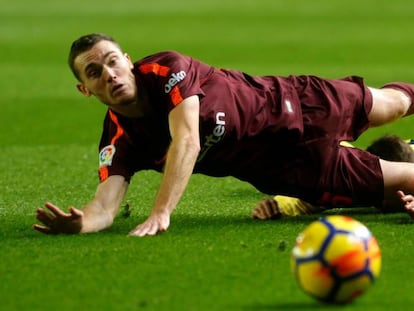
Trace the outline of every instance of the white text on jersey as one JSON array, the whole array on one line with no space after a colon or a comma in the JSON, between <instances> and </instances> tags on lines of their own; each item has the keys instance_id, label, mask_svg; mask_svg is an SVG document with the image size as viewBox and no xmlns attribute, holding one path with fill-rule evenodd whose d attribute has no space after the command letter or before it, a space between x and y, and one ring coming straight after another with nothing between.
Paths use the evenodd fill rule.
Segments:
<instances>
[{"instance_id":1,"label":"white text on jersey","mask_svg":"<svg viewBox=\"0 0 414 311\"><path fill-rule=\"evenodd\" d=\"M206 140L200 153L198 157L197 162L201 161L205 156L211 147L218 143L224 136L225 132L225 125L226 123L224 117L225 119L225 113L223 112L217 112L216 115L216 125L213 130L211 134L205 137L207 139Z\"/></svg>"},{"instance_id":2,"label":"white text on jersey","mask_svg":"<svg viewBox=\"0 0 414 311\"><path fill-rule=\"evenodd\" d=\"M183 80L186 76L186 72L182 70L182 71L176 73L172 73L171 76L166 84L165 83L164 90L167 95L177 83Z\"/></svg>"}]
</instances>

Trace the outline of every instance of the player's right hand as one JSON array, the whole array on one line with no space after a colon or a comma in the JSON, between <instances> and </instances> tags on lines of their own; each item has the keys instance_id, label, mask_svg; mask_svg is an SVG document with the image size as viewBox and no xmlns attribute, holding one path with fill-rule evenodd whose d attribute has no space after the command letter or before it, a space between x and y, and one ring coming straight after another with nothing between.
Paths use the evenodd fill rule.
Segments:
<instances>
[{"instance_id":1,"label":"player's right hand","mask_svg":"<svg viewBox=\"0 0 414 311\"><path fill-rule=\"evenodd\" d=\"M413 219L414 221L414 196L410 194L406 194L402 191L398 191L397 194L404 205L404 207L407 213L410 215L411 219Z\"/></svg>"},{"instance_id":2,"label":"player's right hand","mask_svg":"<svg viewBox=\"0 0 414 311\"><path fill-rule=\"evenodd\" d=\"M69 207L69 213L64 213L61 209L49 202L45 203L45 208L38 208L36 211L36 219L40 221L43 225L35 224L34 223L33 228L38 231L45 234L57 234L61 233L66 234L73 234L80 233L82 226L82 222L84 213L80 210L73 207Z\"/></svg>"},{"instance_id":3,"label":"player's right hand","mask_svg":"<svg viewBox=\"0 0 414 311\"><path fill-rule=\"evenodd\" d=\"M265 199L263 200L253 209L252 214L252 218L255 219L265 220L270 219L278 219L282 217L282 214L279 208L277 201L276 201L272 198L270 199Z\"/></svg>"}]
</instances>

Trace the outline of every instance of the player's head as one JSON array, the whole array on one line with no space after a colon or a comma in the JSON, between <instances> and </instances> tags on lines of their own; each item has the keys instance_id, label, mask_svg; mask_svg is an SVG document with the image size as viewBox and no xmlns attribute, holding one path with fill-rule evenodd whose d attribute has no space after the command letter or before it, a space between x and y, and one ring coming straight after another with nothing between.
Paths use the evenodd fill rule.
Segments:
<instances>
[{"instance_id":1,"label":"player's head","mask_svg":"<svg viewBox=\"0 0 414 311\"><path fill-rule=\"evenodd\" d=\"M76 84L79 91L86 96L94 95L103 103L114 108L116 106L130 104L136 100L136 91L135 78L132 72L133 66L129 56L122 51L118 43L112 38L103 34L95 33L82 36L73 42L70 51L68 61L70 67L73 73L80 83Z\"/></svg>"},{"instance_id":2,"label":"player's head","mask_svg":"<svg viewBox=\"0 0 414 311\"><path fill-rule=\"evenodd\" d=\"M78 71L75 67L75 60L78 55L84 52L89 50L96 44L101 41L105 40L111 42L117 46L121 49L118 43L111 37L107 35L99 33L95 33L82 36L73 42L71 46L69 55L68 59L68 63L71 70L75 77L80 81L80 76Z\"/></svg>"},{"instance_id":3,"label":"player's head","mask_svg":"<svg viewBox=\"0 0 414 311\"><path fill-rule=\"evenodd\" d=\"M374 141L371 145L367 147L367 151L378 156L382 159L390 161L401 162L414 162L414 151L411 147L406 141L395 135L385 135Z\"/></svg>"}]
</instances>

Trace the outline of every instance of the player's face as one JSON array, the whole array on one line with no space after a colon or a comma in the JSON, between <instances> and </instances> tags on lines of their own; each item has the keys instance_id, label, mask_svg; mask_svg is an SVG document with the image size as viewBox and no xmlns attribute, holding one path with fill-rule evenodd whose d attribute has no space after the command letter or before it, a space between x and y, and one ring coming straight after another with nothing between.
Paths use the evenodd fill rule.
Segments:
<instances>
[{"instance_id":1,"label":"player's face","mask_svg":"<svg viewBox=\"0 0 414 311\"><path fill-rule=\"evenodd\" d=\"M100 41L89 50L76 57L74 64L78 72L81 81L77 86L80 91L86 96L95 95L100 101L109 106L129 105L136 102L137 96L137 90L134 76L132 72L133 65L128 55L122 53L118 46L112 42L108 41Z\"/></svg>"}]
</instances>

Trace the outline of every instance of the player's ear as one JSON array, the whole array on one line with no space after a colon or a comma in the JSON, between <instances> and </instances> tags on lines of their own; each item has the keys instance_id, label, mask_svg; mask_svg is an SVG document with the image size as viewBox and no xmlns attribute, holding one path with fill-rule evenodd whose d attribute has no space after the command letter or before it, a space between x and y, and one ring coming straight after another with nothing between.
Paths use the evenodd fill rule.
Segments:
<instances>
[{"instance_id":1,"label":"player's ear","mask_svg":"<svg viewBox=\"0 0 414 311\"><path fill-rule=\"evenodd\" d=\"M77 83L76 88L77 86L78 91L82 93L83 95L88 97L92 95L90 91L81 83Z\"/></svg>"},{"instance_id":2,"label":"player's ear","mask_svg":"<svg viewBox=\"0 0 414 311\"><path fill-rule=\"evenodd\" d=\"M126 52L124 55L125 57L129 63L131 69L133 69L133 64L131 60L131 58Z\"/></svg>"}]
</instances>

